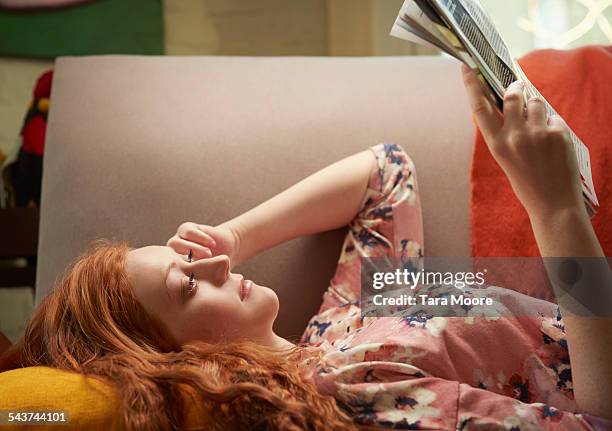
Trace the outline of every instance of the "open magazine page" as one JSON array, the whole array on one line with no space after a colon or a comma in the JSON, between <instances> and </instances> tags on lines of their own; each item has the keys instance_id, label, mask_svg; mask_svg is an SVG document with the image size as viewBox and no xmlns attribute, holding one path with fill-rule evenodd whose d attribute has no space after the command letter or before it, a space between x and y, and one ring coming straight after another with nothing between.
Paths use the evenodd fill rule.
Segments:
<instances>
[{"instance_id":1,"label":"open magazine page","mask_svg":"<svg viewBox=\"0 0 612 431\"><path fill-rule=\"evenodd\" d=\"M432 37L435 43L442 46L444 50L459 60L465 63L472 68L477 66L474 62L471 55L466 51L464 46L444 24L441 20L435 21L431 21L428 15L414 2L406 2L404 12L400 17L402 22L420 30L422 34L424 32Z\"/></svg>"},{"instance_id":2,"label":"open magazine page","mask_svg":"<svg viewBox=\"0 0 612 431\"><path fill-rule=\"evenodd\" d=\"M408 39L399 34L396 27L401 27L404 32L408 31L416 34L420 40L425 40L447 52L451 48L454 57L465 63L471 68L478 67L484 80L491 89L497 105L501 108L506 88L517 79L526 81L525 98L538 97L544 102L548 116L559 115L532 84L512 56L510 51L488 15L477 0L405 0L391 34L397 37ZM570 136L575 148L580 170L586 207L590 215L594 215L599 205L593 183L588 149L570 128Z\"/></svg>"},{"instance_id":3,"label":"open magazine page","mask_svg":"<svg viewBox=\"0 0 612 431\"><path fill-rule=\"evenodd\" d=\"M444 43L430 35L430 34L424 31L416 22L404 17L400 18L398 17L396 22L392 29L390 34L396 37L427 46L439 49L456 58L461 61L463 61L455 51Z\"/></svg>"},{"instance_id":4,"label":"open magazine page","mask_svg":"<svg viewBox=\"0 0 612 431\"><path fill-rule=\"evenodd\" d=\"M499 57L508 67L512 68L515 65L509 49L494 25L490 17L482 7L478 1L466 0L460 0L478 27L483 33L486 39Z\"/></svg>"},{"instance_id":5,"label":"open magazine page","mask_svg":"<svg viewBox=\"0 0 612 431\"><path fill-rule=\"evenodd\" d=\"M487 44L485 38L480 41L482 55L473 55L475 49L462 33L455 30L444 22L436 8L432 6L431 0L406 0L401 8L399 16L394 27L398 27L398 20L411 24L416 23L438 41L437 45L441 44L452 49L456 53L455 57L462 61L472 68L478 67L485 78L485 83L491 87L495 103L501 108L505 86L492 70L496 67L489 66L482 56L489 58L497 57L495 53ZM397 37L403 37L395 30L391 34ZM421 39L425 39L421 31L417 34ZM508 78L511 82L516 79ZM406 25L405 30L410 31ZM474 23L470 26L474 29ZM498 58L496 62L502 62ZM489 63L495 63L494 59Z\"/></svg>"},{"instance_id":6,"label":"open magazine page","mask_svg":"<svg viewBox=\"0 0 612 431\"><path fill-rule=\"evenodd\" d=\"M474 20L461 1L457 0L429 0L449 27L453 30L469 52L473 55L480 68L484 70L488 78L493 78L491 83L499 97L502 97L505 90L511 83L517 79L515 74L511 67L498 55L491 42L483 32L485 30L480 28L480 23ZM501 50L506 45L502 43Z\"/></svg>"}]
</instances>

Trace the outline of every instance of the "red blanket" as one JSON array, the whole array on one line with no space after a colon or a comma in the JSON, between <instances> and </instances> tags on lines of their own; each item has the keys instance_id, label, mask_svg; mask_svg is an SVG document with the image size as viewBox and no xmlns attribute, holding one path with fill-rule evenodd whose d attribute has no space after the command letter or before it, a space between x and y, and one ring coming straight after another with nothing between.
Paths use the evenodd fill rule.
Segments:
<instances>
[{"instance_id":1,"label":"red blanket","mask_svg":"<svg viewBox=\"0 0 612 431\"><path fill-rule=\"evenodd\" d=\"M595 189L600 205L598 212L591 220L606 256L612 256L612 202L611 198L612 90L612 46L589 46L568 51L550 50L534 51L518 61L530 80L573 130L589 148ZM471 170L471 208L472 256L539 256L537 246L525 211L514 194L507 179L490 154L481 134L477 131Z\"/></svg>"}]
</instances>

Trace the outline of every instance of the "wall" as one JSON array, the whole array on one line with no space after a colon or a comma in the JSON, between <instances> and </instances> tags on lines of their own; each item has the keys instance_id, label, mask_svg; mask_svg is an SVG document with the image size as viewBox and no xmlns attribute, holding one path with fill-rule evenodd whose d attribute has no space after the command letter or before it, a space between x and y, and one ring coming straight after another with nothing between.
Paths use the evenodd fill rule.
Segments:
<instances>
[{"instance_id":1,"label":"wall","mask_svg":"<svg viewBox=\"0 0 612 431\"><path fill-rule=\"evenodd\" d=\"M328 18L330 55L337 56L349 55L358 56L436 55L438 51L388 35L391 29L404 0L328 0Z\"/></svg>"},{"instance_id":2,"label":"wall","mask_svg":"<svg viewBox=\"0 0 612 431\"><path fill-rule=\"evenodd\" d=\"M243 0L164 0L164 14L166 51L168 55L328 55L327 0L302 0L298 1L276 0L247 1Z\"/></svg>"}]
</instances>

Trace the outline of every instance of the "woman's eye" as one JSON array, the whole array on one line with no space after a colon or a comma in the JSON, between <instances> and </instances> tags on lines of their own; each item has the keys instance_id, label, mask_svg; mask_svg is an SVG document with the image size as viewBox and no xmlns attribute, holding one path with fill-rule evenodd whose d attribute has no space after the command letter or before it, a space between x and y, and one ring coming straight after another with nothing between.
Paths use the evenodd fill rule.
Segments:
<instances>
[{"instance_id":1,"label":"woman's eye","mask_svg":"<svg viewBox=\"0 0 612 431\"><path fill-rule=\"evenodd\" d=\"M193 295L197 290L197 281L195 280L195 276L192 272L187 280L186 279L183 283L182 289L183 297L187 298Z\"/></svg>"}]
</instances>

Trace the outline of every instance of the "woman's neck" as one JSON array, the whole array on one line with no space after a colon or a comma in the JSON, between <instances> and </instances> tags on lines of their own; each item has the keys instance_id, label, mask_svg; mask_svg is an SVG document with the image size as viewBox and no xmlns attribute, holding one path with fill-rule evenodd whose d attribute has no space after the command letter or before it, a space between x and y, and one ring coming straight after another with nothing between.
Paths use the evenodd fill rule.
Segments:
<instances>
[{"instance_id":1,"label":"woman's neck","mask_svg":"<svg viewBox=\"0 0 612 431\"><path fill-rule=\"evenodd\" d=\"M282 350L287 350L291 349L295 347L295 344L294 344L287 340L279 336L274 333L272 333L270 339L266 340L265 344L277 349Z\"/></svg>"}]
</instances>

